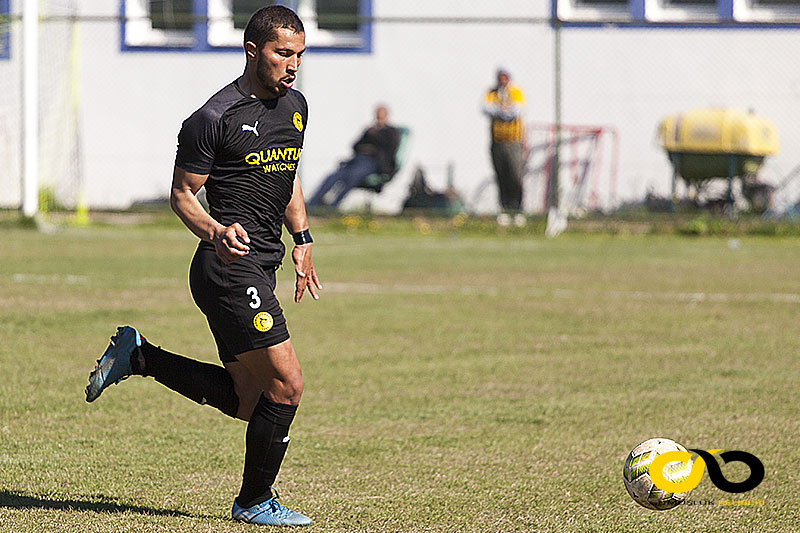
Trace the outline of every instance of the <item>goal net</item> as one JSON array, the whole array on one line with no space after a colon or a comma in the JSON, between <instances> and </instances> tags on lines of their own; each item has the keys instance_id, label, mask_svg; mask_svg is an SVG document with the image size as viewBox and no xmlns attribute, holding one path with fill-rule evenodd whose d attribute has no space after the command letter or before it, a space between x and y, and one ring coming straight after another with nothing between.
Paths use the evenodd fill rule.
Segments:
<instances>
[{"instance_id":1,"label":"goal net","mask_svg":"<svg viewBox=\"0 0 800 533\"><path fill-rule=\"evenodd\" d=\"M590 212L608 212L616 205L616 188L618 157L618 136L615 128L604 126L561 124L558 148L558 204L562 212L571 216L581 216ZM556 129L553 123L533 123L528 126L528 143L530 151L526 168L526 178L538 177L531 185L526 205L538 212L545 212L554 182L556 154Z\"/></svg>"},{"instance_id":2,"label":"goal net","mask_svg":"<svg viewBox=\"0 0 800 533\"><path fill-rule=\"evenodd\" d=\"M560 139L558 153L558 204L563 215L582 216L590 212L608 212L616 206L616 189L618 154L618 136L614 127L562 124L560 130ZM548 200L556 171L556 129L554 124L533 122L526 125L527 138L523 179L523 210L527 213L546 213L549 204ZM489 176L477 188L470 203L472 212L493 212L500 207L495 177Z\"/></svg>"},{"instance_id":3,"label":"goal net","mask_svg":"<svg viewBox=\"0 0 800 533\"><path fill-rule=\"evenodd\" d=\"M37 150L39 197L39 211L44 212L60 209L75 210L81 206L81 154L78 124L79 118L79 74L80 44L75 0L39 0L38 49L37 59L38 95L23 86L23 46L22 1L12 2L0 0L0 90L4 96L0 102L0 206L8 208L18 207L22 204L24 161L24 134L23 107L26 99L35 99L38 107L38 129Z\"/></svg>"}]
</instances>

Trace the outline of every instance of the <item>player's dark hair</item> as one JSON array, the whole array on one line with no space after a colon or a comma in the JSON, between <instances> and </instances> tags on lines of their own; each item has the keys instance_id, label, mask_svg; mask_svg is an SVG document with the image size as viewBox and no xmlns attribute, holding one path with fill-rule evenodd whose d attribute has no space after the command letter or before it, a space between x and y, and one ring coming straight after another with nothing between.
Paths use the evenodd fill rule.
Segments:
<instances>
[{"instance_id":1,"label":"player's dark hair","mask_svg":"<svg viewBox=\"0 0 800 533\"><path fill-rule=\"evenodd\" d=\"M253 13L244 31L244 43L251 41L260 49L268 42L277 41L278 37L277 30L283 28L290 29L296 33L304 33L304 27L302 22L295 12L285 6L279 5L270 5L262 8Z\"/></svg>"}]
</instances>

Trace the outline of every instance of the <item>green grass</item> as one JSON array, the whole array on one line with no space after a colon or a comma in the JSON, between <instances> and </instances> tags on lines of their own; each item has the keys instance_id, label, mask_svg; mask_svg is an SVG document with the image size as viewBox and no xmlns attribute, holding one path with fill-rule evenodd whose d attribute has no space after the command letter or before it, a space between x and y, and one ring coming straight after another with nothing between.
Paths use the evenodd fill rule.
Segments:
<instances>
[{"instance_id":1,"label":"green grass","mask_svg":"<svg viewBox=\"0 0 800 533\"><path fill-rule=\"evenodd\" d=\"M279 293L304 370L306 389L278 486L286 503L316 519L309 531L798 531L800 407L796 398L800 377L800 244L796 239L741 237L735 247L722 237L565 235L551 242L535 235L391 232L376 227L361 231L315 231L315 260L325 288L322 300L291 304L292 268L279 271ZM117 324L134 323L153 343L207 361L216 361L213 340L187 289L187 269L196 241L185 229L166 225L67 229L49 235L22 228L5 227L0 252L0 530L15 532L68 531L255 531L229 520L229 509L240 480L245 424L188 401L151 380L133 377L89 405L82 399L87 374ZM706 475L691 497L695 504L660 513L639 508L628 496L620 479L624 457L637 443L661 435L690 447L737 449L756 454L767 468L763 484L741 497L762 505L724 506L717 501L737 497L716 489ZM732 481L741 481L748 473L733 463L722 468Z\"/></svg>"}]
</instances>

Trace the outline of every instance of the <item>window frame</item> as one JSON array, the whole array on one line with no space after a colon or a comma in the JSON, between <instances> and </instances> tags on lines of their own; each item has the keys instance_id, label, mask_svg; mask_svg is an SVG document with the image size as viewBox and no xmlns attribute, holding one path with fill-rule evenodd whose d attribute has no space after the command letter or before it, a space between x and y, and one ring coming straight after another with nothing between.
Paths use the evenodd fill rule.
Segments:
<instances>
[{"instance_id":1,"label":"window frame","mask_svg":"<svg viewBox=\"0 0 800 533\"><path fill-rule=\"evenodd\" d=\"M580 0L551 0L551 14L553 22L568 27L595 27L611 24L623 27L674 28L777 29L800 29L800 6L782 5L765 5L754 0L717 0L713 6L706 4L672 4L667 0L628 0L627 9L622 15L619 9L589 8L581 6Z\"/></svg>"},{"instance_id":2,"label":"window frame","mask_svg":"<svg viewBox=\"0 0 800 533\"><path fill-rule=\"evenodd\" d=\"M242 46L242 32L233 26L232 0L193 0L193 11L196 21L191 32L176 30L158 30L149 25L148 0L122 0L120 6L121 22L121 47L123 51L241 52ZM316 9L315 0L285 0L278 2L293 8L300 15L306 29L306 43L309 50L328 53L372 53L372 23L368 20L372 13L372 0L359 0L359 16L364 19L358 32L343 32L339 35L329 30L319 30L316 25Z\"/></svg>"},{"instance_id":3,"label":"window frame","mask_svg":"<svg viewBox=\"0 0 800 533\"><path fill-rule=\"evenodd\" d=\"M765 23L778 23L784 20L790 20L796 22L800 22L800 5L793 6L776 4L772 5L766 5L749 0L733 0L733 16L736 21L755 21Z\"/></svg>"},{"instance_id":4,"label":"window frame","mask_svg":"<svg viewBox=\"0 0 800 533\"><path fill-rule=\"evenodd\" d=\"M686 21L699 22L716 22L719 18L718 2L711 4L673 3L668 0L645 0L645 14L647 20L655 22L682 22Z\"/></svg>"},{"instance_id":5,"label":"window frame","mask_svg":"<svg viewBox=\"0 0 800 533\"><path fill-rule=\"evenodd\" d=\"M123 0L121 4L122 43L124 50L158 49L169 50L188 50L194 48L196 44L196 31L176 30L163 30L153 28L148 8L148 0Z\"/></svg>"},{"instance_id":6,"label":"window frame","mask_svg":"<svg viewBox=\"0 0 800 533\"><path fill-rule=\"evenodd\" d=\"M362 47L366 37L364 29L371 23L365 21L361 23L361 31L350 32L342 31L337 35L336 31L319 29L317 19L316 0L296 0L298 14L304 22L307 42L312 49L324 49L331 52L339 48L346 48L353 49ZM359 11L358 16L368 18L371 14L371 1L359 0Z\"/></svg>"},{"instance_id":7,"label":"window frame","mask_svg":"<svg viewBox=\"0 0 800 533\"><path fill-rule=\"evenodd\" d=\"M0 60L9 60L11 57L11 24L12 24L10 16L10 0L0 0L0 23L6 27L6 31L2 35L2 39L0 39Z\"/></svg>"},{"instance_id":8,"label":"window frame","mask_svg":"<svg viewBox=\"0 0 800 533\"><path fill-rule=\"evenodd\" d=\"M598 3L589 4L576 0L553 0L557 16L561 21L580 20L597 20L598 22L609 21L623 21L632 20L630 9L630 3L624 4L619 2L606 4Z\"/></svg>"}]
</instances>

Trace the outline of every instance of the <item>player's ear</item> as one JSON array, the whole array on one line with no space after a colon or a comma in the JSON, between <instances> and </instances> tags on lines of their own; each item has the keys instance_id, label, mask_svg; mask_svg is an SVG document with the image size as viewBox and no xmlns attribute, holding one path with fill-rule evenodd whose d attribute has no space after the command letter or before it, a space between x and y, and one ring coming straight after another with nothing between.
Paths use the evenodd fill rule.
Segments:
<instances>
[{"instance_id":1,"label":"player's ear","mask_svg":"<svg viewBox=\"0 0 800 533\"><path fill-rule=\"evenodd\" d=\"M256 58L258 49L255 43L251 41L247 41L244 45L245 53L246 51L246 56L248 60Z\"/></svg>"}]
</instances>

